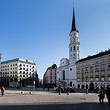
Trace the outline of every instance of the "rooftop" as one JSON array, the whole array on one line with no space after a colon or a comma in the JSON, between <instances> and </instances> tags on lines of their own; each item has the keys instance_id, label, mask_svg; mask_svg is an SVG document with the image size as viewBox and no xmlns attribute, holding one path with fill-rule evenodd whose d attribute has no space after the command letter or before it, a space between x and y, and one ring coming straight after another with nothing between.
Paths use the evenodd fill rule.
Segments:
<instances>
[{"instance_id":1,"label":"rooftop","mask_svg":"<svg viewBox=\"0 0 110 110\"><path fill-rule=\"evenodd\" d=\"M23 59L19 58L15 58L15 59L8 60L6 61L2 61L1 64L3 64L13 62L18 61L25 62L33 64L35 64L34 61Z\"/></svg>"},{"instance_id":2,"label":"rooftop","mask_svg":"<svg viewBox=\"0 0 110 110\"><path fill-rule=\"evenodd\" d=\"M76 62L77 63L88 60L99 57L110 54L110 50L106 50L105 52L101 52L95 55L89 56L85 58L81 59Z\"/></svg>"}]
</instances>

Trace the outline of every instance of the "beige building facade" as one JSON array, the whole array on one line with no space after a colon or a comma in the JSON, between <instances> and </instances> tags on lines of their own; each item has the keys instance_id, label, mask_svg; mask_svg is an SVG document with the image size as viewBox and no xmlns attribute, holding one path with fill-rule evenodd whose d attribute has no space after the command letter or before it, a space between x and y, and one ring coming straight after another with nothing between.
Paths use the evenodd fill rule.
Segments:
<instances>
[{"instance_id":1,"label":"beige building facade","mask_svg":"<svg viewBox=\"0 0 110 110\"><path fill-rule=\"evenodd\" d=\"M44 87L52 87L56 86L56 72L57 66L58 65L54 64L50 67L48 67L43 77L43 83Z\"/></svg>"},{"instance_id":2,"label":"beige building facade","mask_svg":"<svg viewBox=\"0 0 110 110\"><path fill-rule=\"evenodd\" d=\"M77 88L84 89L82 88L86 89L89 88L90 90L91 86L92 83L92 87L95 89L100 89L101 87L102 86L107 87L107 85L110 85L110 50L103 52L101 52L98 54L91 56L85 57L87 58L80 59L80 60L76 62L76 74L77 84Z\"/></svg>"}]
</instances>

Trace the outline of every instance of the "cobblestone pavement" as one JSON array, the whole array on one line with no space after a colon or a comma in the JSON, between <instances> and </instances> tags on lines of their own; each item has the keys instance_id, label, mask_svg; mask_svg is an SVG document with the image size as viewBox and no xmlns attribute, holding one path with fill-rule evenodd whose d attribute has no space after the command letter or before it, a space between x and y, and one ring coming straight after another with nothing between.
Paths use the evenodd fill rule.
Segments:
<instances>
[{"instance_id":1,"label":"cobblestone pavement","mask_svg":"<svg viewBox=\"0 0 110 110\"><path fill-rule=\"evenodd\" d=\"M0 110L110 110L110 106L107 105L107 101L106 97L104 100L104 104L102 105L99 104L98 99L98 94L90 93L92 94L78 93L70 93L70 95L68 95L65 93L64 93L60 95L57 93L56 93L45 91L39 92L41 91L32 92L32 94L30 94L30 91L24 91L22 95L21 92L22 91L18 91L6 90L5 94L4 96L0 96Z\"/></svg>"}]
</instances>

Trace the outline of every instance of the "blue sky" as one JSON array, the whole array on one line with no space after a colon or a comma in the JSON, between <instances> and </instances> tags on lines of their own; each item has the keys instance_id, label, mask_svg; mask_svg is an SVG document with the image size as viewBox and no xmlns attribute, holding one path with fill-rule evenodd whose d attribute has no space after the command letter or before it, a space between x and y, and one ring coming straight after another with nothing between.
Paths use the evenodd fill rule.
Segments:
<instances>
[{"instance_id":1,"label":"blue sky","mask_svg":"<svg viewBox=\"0 0 110 110\"><path fill-rule=\"evenodd\" d=\"M59 67L60 59L64 57L69 57L69 51L68 47L69 43L69 33L71 29L73 8L73 2L76 4L74 5L75 9L76 23L79 31L80 51L80 58L86 57L86 56L95 54L101 51L103 51L109 48L110 48L110 0L0 0L0 51L3 55L2 57L2 61L11 59L16 58L22 58L32 60L34 60L37 66L37 70L40 78L42 78L42 77L48 66L52 66L53 62L57 64Z\"/></svg>"}]
</instances>

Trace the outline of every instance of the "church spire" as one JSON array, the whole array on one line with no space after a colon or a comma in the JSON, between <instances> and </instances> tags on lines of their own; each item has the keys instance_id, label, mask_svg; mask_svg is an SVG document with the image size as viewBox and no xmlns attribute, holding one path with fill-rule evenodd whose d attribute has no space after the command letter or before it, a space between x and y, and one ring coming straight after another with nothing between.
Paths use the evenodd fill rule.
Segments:
<instances>
[{"instance_id":1,"label":"church spire","mask_svg":"<svg viewBox=\"0 0 110 110\"><path fill-rule=\"evenodd\" d=\"M73 9L73 18L72 23L71 32L74 31L80 32L77 30L75 18L74 7Z\"/></svg>"}]
</instances>

